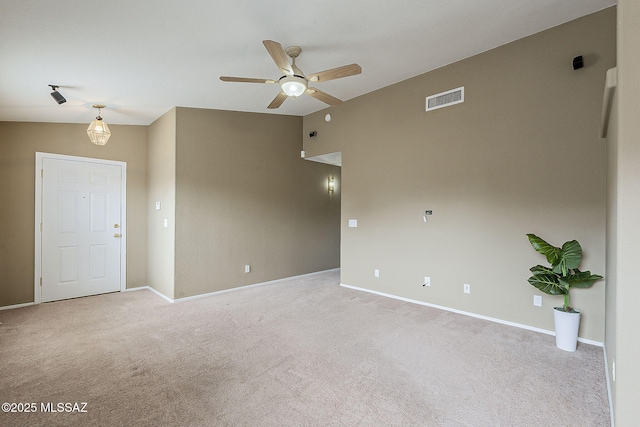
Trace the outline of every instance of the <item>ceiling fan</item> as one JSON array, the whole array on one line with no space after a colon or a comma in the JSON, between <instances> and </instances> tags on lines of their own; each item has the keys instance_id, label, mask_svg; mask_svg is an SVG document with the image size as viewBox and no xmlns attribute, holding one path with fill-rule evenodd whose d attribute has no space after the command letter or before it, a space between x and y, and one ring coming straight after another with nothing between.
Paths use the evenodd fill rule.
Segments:
<instances>
[{"instance_id":1,"label":"ceiling fan","mask_svg":"<svg viewBox=\"0 0 640 427\"><path fill-rule=\"evenodd\" d=\"M302 51L300 46L292 46L284 49L280 43L270 40L264 40L263 43L275 63L284 75L278 79L266 79L220 76L221 80L227 82L260 83L279 83L281 88L280 92L266 108L277 109L289 97L295 98L305 93L317 99L330 105L340 105L342 101L314 87L309 87L309 82L322 82L359 74L363 71L358 64L352 64L323 71L311 74L307 77L296 65L295 61ZM291 64L286 56L293 58Z\"/></svg>"}]
</instances>

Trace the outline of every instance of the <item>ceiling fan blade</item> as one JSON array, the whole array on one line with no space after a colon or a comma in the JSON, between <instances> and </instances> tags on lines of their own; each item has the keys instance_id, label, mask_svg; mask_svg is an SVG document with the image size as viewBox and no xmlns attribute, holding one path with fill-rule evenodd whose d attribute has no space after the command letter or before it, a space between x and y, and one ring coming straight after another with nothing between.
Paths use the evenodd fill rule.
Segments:
<instances>
[{"instance_id":1,"label":"ceiling fan blade","mask_svg":"<svg viewBox=\"0 0 640 427\"><path fill-rule=\"evenodd\" d=\"M359 74L362 72L362 68L357 64L352 64L327 70L316 73L311 74L309 77L309 81L315 82L322 81L326 81L350 76Z\"/></svg>"},{"instance_id":2,"label":"ceiling fan blade","mask_svg":"<svg viewBox=\"0 0 640 427\"><path fill-rule=\"evenodd\" d=\"M267 107L269 109L278 109L287 98L288 97L284 92L280 92Z\"/></svg>"},{"instance_id":3,"label":"ceiling fan blade","mask_svg":"<svg viewBox=\"0 0 640 427\"><path fill-rule=\"evenodd\" d=\"M264 40L263 43L267 50L270 55L278 67L284 74L289 75L293 75L293 70L289 62L288 57L285 51L280 43L270 40Z\"/></svg>"},{"instance_id":4,"label":"ceiling fan blade","mask_svg":"<svg viewBox=\"0 0 640 427\"><path fill-rule=\"evenodd\" d=\"M220 80L227 82L234 82L255 83L276 83L276 80L270 79L245 78L241 77L234 77L222 76L221 75Z\"/></svg>"},{"instance_id":5,"label":"ceiling fan blade","mask_svg":"<svg viewBox=\"0 0 640 427\"><path fill-rule=\"evenodd\" d=\"M333 106L334 105L339 105L343 103L343 101L328 94L315 88L309 88L307 89L306 93L314 98Z\"/></svg>"}]
</instances>

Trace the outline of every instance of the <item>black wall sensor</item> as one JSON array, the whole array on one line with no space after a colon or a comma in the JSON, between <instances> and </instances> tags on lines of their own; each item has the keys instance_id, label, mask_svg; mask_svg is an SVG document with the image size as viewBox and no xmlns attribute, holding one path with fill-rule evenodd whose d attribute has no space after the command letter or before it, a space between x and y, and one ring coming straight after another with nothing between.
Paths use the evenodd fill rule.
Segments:
<instances>
[{"instance_id":1,"label":"black wall sensor","mask_svg":"<svg viewBox=\"0 0 640 427\"><path fill-rule=\"evenodd\" d=\"M583 68L584 65L582 56L577 56L573 58L573 69L576 70Z\"/></svg>"}]
</instances>

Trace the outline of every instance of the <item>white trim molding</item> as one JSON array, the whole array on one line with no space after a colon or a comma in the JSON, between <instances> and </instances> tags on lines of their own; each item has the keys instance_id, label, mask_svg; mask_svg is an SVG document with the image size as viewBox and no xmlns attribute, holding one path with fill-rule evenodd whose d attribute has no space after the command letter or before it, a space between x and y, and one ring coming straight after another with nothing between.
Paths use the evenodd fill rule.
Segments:
<instances>
[{"instance_id":1,"label":"white trim molding","mask_svg":"<svg viewBox=\"0 0 640 427\"><path fill-rule=\"evenodd\" d=\"M36 305L32 302L28 302L30 303L25 303L12 305L6 306L0 306L0 311L5 310L15 309L29 306Z\"/></svg>"},{"instance_id":2,"label":"white trim molding","mask_svg":"<svg viewBox=\"0 0 640 427\"><path fill-rule=\"evenodd\" d=\"M609 374L608 358L607 355L606 346L603 345L604 363L605 372L605 376L607 388L607 392L610 410L611 427L615 427L614 411L613 402L611 382L611 377ZM614 359L615 361L615 356Z\"/></svg>"},{"instance_id":3,"label":"white trim molding","mask_svg":"<svg viewBox=\"0 0 640 427\"><path fill-rule=\"evenodd\" d=\"M279 279L242 286L237 287L213 292L175 299L174 302L182 302L190 300L202 298L235 291L275 284L321 274L333 271L340 270L338 269L334 269L330 270L327 270L300 275Z\"/></svg>"},{"instance_id":4,"label":"white trim molding","mask_svg":"<svg viewBox=\"0 0 640 427\"><path fill-rule=\"evenodd\" d=\"M201 294L176 299L172 299L158 291L151 286L146 286L128 289L125 291L134 291L147 289L158 295L170 303L176 303L213 296L226 293L231 292L280 283L298 279L340 270L338 267L334 269L332 269L315 272L279 279L247 285Z\"/></svg>"},{"instance_id":5,"label":"white trim molding","mask_svg":"<svg viewBox=\"0 0 640 427\"><path fill-rule=\"evenodd\" d=\"M143 286L139 287L126 289L122 292L130 292L135 291L148 290L154 293L164 299L168 302L170 303L174 303L175 301L150 286Z\"/></svg>"},{"instance_id":6,"label":"white trim molding","mask_svg":"<svg viewBox=\"0 0 640 427\"><path fill-rule=\"evenodd\" d=\"M548 330L517 323L469 312L416 300L385 293L364 288L357 287L340 283L340 286L355 290L369 293L406 302L434 308L459 314L510 326L554 336L556 332ZM587 344L603 347L604 343L582 338L578 338L578 341Z\"/></svg>"}]
</instances>

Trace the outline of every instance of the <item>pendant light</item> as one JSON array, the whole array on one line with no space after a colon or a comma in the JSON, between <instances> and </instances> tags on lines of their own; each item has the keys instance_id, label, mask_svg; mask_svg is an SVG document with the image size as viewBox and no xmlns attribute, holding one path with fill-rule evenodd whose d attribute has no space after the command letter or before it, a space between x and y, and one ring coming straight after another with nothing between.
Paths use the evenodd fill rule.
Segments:
<instances>
[{"instance_id":1,"label":"pendant light","mask_svg":"<svg viewBox=\"0 0 640 427\"><path fill-rule=\"evenodd\" d=\"M101 109L106 107L105 105L99 104L94 104L93 107L98 109L98 115L95 120L91 122L87 130L87 133L92 143L96 145L105 145L110 137L111 133L106 123L105 123L100 115Z\"/></svg>"}]
</instances>

